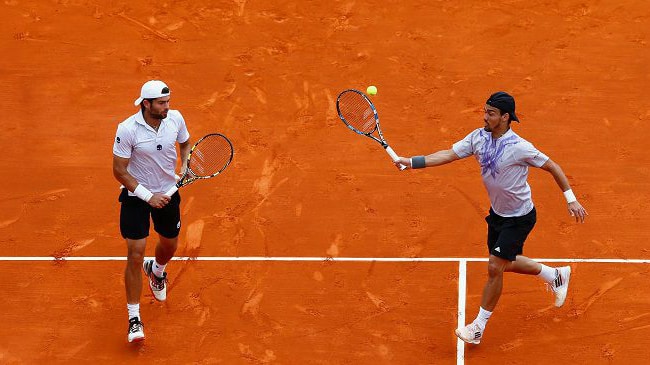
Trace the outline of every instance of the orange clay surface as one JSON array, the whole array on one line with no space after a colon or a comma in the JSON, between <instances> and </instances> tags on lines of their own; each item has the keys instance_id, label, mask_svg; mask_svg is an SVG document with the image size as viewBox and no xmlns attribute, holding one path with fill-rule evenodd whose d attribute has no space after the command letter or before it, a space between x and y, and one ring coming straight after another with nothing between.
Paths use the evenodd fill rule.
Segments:
<instances>
[{"instance_id":1,"label":"orange clay surface","mask_svg":"<svg viewBox=\"0 0 650 365\"><path fill-rule=\"evenodd\" d=\"M446 149L482 123L482 108L489 93L503 89L515 95L520 123L513 128L563 167L578 197L590 214L586 224L577 224L568 216L563 196L550 175L538 169L529 174L539 220L524 249L527 256L539 258L649 258L649 203L648 124L650 120L650 7L646 0L596 1L245 1L158 1L8 0L0 2L0 103L3 113L0 142L4 149L0 165L4 180L0 193L0 256L125 256L127 250L119 232L118 184L111 174L112 146L117 124L137 110L132 104L144 80L163 78L172 88L172 107L182 111L194 139L214 130L229 135L237 151L233 163L222 176L181 189L183 222L178 256L486 257L484 220L489 204L474 158L433 169L399 172L376 143L348 131L336 116L335 98L343 88L379 87L375 98L385 136L398 153L408 156ZM235 262L173 261L168 267L170 287L167 303L156 303L146 290L140 305L147 338L142 345L126 344L127 317L123 284L124 261L70 261L0 262L0 364L48 363L229 364L456 364L458 263ZM480 345L465 347L466 364L639 364L650 358L650 265L575 263L567 304L558 310L539 279L506 274L503 296ZM467 319L476 316L486 270L484 262L467 264ZM146 249L153 256L154 235Z\"/></svg>"}]
</instances>

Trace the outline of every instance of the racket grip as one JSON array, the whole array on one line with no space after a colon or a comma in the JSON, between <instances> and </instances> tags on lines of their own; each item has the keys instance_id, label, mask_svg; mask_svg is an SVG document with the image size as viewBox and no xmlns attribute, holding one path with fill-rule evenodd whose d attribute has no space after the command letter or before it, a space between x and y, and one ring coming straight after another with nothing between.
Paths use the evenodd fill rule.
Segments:
<instances>
[{"instance_id":1,"label":"racket grip","mask_svg":"<svg viewBox=\"0 0 650 365\"><path fill-rule=\"evenodd\" d=\"M174 185L164 194L167 196L171 197L179 188L175 185Z\"/></svg>"},{"instance_id":2,"label":"racket grip","mask_svg":"<svg viewBox=\"0 0 650 365\"><path fill-rule=\"evenodd\" d=\"M398 156L390 146L386 145L385 148L386 151L390 156L392 158L393 162L397 162L399 159L399 157ZM402 170L406 169L408 167L400 163L399 165L399 169Z\"/></svg>"}]
</instances>

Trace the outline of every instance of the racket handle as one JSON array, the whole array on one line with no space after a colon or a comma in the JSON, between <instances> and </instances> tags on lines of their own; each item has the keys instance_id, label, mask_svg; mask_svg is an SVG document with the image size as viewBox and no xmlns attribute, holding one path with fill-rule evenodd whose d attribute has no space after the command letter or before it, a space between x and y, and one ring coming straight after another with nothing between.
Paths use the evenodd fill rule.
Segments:
<instances>
[{"instance_id":1,"label":"racket handle","mask_svg":"<svg viewBox=\"0 0 650 365\"><path fill-rule=\"evenodd\" d=\"M393 162L397 162L399 159L399 157L398 156L390 146L386 145L385 148L386 151L390 156L392 158ZM399 165L399 169L402 170L406 169L408 167L400 163Z\"/></svg>"},{"instance_id":2,"label":"racket handle","mask_svg":"<svg viewBox=\"0 0 650 365\"><path fill-rule=\"evenodd\" d=\"M164 194L167 196L171 197L179 188L175 185L174 185Z\"/></svg>"}]
</instances>

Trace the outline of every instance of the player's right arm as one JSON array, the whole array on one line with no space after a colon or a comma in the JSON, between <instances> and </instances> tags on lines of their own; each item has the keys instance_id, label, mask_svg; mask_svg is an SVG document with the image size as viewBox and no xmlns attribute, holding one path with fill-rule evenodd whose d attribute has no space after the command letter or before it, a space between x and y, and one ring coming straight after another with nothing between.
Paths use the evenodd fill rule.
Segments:
<instances>
[{"instance_id":1,"label":"player's right arm","mask_svg":"<svg viewBox=\"0 0 650 365\"><path fill-rule=\"evenodd\" d=\"M113 173L116 179L131 192L135 191L139 184L135 178L129 173L127 169L129 162L129 158L125 158L113 155ZM154 193L147 202L154 208L162 208L169 202L170 198L161 193Z\"/></svg>"},{"instance_id":2,"label":"player's right arm","mask_svg":"<svg viewBox=\"0 0 650 365\"><path fill-rule=\"evenodd\" d=\"M113 155L113 174L118 181L119 182L130 191L133 192L138 184L138 183L134 177L128 173L127 168L129 163L129 159Z\"/></svg>"},{"instance_id":3,"label":"player's right arm","mask_svg":"<svg viewBox=\"0 0 650 365\"><path fill-rule=\"evenodd\" d=\"M408 169L413 168L413 162L415 158L416 160L415 164L417 168L428 167L432 167L447 164L459 159L461 158L451 149L443 150L424 156L416 156L409 158L401 157L395 162L396 166L400 164L407 166ZM418 157L421 160L422 157L424 158L424 166L418 165Z\"/></svg>"}]
</instances>

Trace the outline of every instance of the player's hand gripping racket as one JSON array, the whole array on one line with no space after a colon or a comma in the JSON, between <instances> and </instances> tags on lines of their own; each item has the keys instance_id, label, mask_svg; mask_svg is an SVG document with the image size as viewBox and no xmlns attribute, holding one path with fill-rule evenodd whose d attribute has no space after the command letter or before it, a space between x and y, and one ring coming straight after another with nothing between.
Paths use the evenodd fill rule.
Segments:
<instances>
[{"instance_id":1,"label":"player's hand gripping racket","mask_svg":"<svg viewBox=\"0 0 650 365\"><path fill-rule=\"evenodd\" d=\"M179 188L190 184L200 179L208 179L216 176L228 167L234 155L234 150L231 142L224 135L217 133L213 133L205 136L198 140L190 150L185 171L183 175L175 185L167 191L165 195L172 196Z\"/></svg>"},{"instance_id":2,"label":"player's hand gripping racket","mask_svg":"<svg viewBox=\"0 0 650 365\"><path fill-rule=\"evenodd\" d=\"M386 151L390 156L394 162L398 162L398 156L394 151L387 143L382 134L377 111L373 104L365 94L360 91L352 89L348 89L339 94L336 105L340 119L353 131L366 136L378 142ZM400 164L400 170L404 170L407 166ZM376 130L378 138L372 135Z\"/></svg>"}]
</instances>

